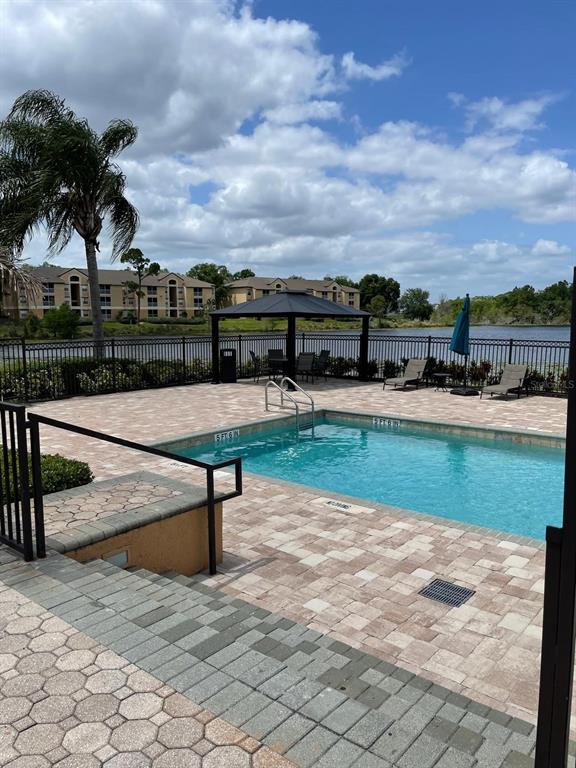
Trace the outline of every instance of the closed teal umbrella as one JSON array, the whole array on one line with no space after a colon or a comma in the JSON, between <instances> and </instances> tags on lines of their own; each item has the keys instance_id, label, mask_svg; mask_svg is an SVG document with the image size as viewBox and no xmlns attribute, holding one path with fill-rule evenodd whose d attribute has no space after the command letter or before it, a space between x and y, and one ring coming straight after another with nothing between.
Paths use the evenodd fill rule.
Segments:
<instances>
[{"instance_id":1,"label":"closed teal umbrella","mask_svg":"<svg viewBox=\"0 0 576 768\"><path fill-rule=\"evenodd\" d=\"M464 381L462 386L451 390L451 394L468 396L479 395L478 390L467 386L467 369L468 359L470 352L469 337L470 315L470 301L469 294L466 294L465 300L457 317L449 347L451 351L455 352L465 357L464 368Z\"/></svg>"},{"instance_id":2,"label":"closed teal umbrella","mask_svg":"<svg viewBox=\"0 0 576 768\"><path fill-rule=\"evenodd\" d=\"M463 305L457 317L453 332L451 341L449 346L450 350L467 357L469 356L469 335L470 313L470 301L469 296L467 293Z\"/></svg>"}]
</instances>

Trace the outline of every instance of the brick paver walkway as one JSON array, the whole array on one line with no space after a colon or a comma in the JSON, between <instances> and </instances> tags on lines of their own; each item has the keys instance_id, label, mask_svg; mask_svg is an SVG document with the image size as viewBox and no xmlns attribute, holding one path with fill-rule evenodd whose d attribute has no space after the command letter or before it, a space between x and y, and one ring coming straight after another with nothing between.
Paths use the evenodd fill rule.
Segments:
<instances>
[{"instance_id":1,"label":"brick paver walkway","mask_svg":"<svg viewBox=\"0 0 576 768\"><path fill-rule=\"evenodd\" d=\"M542 549L479 530L465 529L448 521L370 504L367 514L326 509L318 491L262 478L246 477L244 496L226 504L224 528L227 557L225 571L203 587L231 599L240 598L255 606L277 612L305 629L385 664L396 663L409 674L416 673L444 690L491 711L507 712L499 717L533 721L536 706L543 564ZM262 386L240 385L206 385L78 399L33 406L38 412L140 441L154 441L265 418ZM408 392L382 392L381 386L343 383L313 386L317 405L384 415L399 415L563 434L566 402L547 398L494 401L455 397L427 390ZM99 479L145 470L202 482L200 473L74 435L43 428L43 448L88 460ZM530 765L524 755L530 749L515 747L519 737L497 732L502 723L484 724L481 733L485 742L483 762L476 762L479 754L447 758L453 727L440 722L438 733L446 735L443 751L424 763L405 753L397 764L403 768L438 765L447 768L470 766ZM433 574L471 586L478 591L465 608L449 610L415 595ZM382 688L382 681L370 675L359 684L363 686ZM352 763L322 763L336 768ZM390 763L358 762L368 767ZM326 662L315 658L318 667Z\"/></svg>"}]
</instances>

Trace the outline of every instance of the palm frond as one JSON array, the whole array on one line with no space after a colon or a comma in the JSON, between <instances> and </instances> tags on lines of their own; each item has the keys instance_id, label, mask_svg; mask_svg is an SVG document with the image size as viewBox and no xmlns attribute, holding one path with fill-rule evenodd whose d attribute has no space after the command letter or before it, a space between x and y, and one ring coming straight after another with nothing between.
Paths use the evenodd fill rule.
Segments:
<instances>
[{"instance_id":1,"label":"palm frond","mask_svg":"<svg viewBox=\"0 0 576 768\"><path fill-rule=\"evenodd\" d=\"M130 246L137 231L139 224L139 218L138 211L125 197L121 196L112 201L108 209L109 224L108 229L112 242L112 260L116 259L119 255L125 252Z\"/></svg>"},{"instance_id":2,"label":"palm frond","mask_svg":"<svg viewBox=\"0 0 576 768\"><path fill-rule=\"evenodd\" d=\"M106 158L113 158L123 150L132 145L136 140L138 133L138 129L131 121L127 120L118 119L110 122L108 126L99 138L100 147Z\"/></svg>"},{"instance_id":3,"label":"palm frond","mask_svg":"<svg viewBox=\"0 0 576 768\"><path fill-rule=\"evenodd\" d=\"M45 123L60 119L73 117L73 112L66 108L64 99L59 97L51 91L43 89L27 91L17 98L14 103L8 118L21 119L32 123L36 122Z\"/></svg>"}]
</instances>

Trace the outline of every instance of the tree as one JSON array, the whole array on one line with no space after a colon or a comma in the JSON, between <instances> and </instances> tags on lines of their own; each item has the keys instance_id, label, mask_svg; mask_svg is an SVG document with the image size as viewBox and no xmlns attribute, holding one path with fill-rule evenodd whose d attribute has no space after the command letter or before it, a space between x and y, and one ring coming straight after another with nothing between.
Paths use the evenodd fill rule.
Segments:
<instances>
[{"instance_id":1,"label":"tree","mask_svg":"<svg viewBox=\"0 0 576 768\"><path fill-rule=\"evenodd\" d=\"M381 296L385 298L387 302L387 306L386 313L395 312L398 308L398 300L400 296L400 286L398 282L392 278L388 278L372 273L364 276L360 281L358 285L360 291L361 307L369 307L372 300L375 296Z\"/></svg>"},{"instance_id":2,"label":"tree","mask_svg":"<svg viewBox=\"0 0 576 768\"><path fill-rule=\"evenodd\" d=\"M102 350L103 334L97 259L100 233L106 220L112 243L112 259L129 248L138 226L138 213L125 196L125 176L113 160L125 149L133 144L137 137L137 128L128 120L112 120L100 136L84 120L77 117L56 94L45 90L26 91L16 99L7 118L0 123L0 242L19 253L40 226L44 226L48 234L48 251L51 255L63 251L75 232L84 240L89 283L94 337L97 355Z\"/></svg>"},{"instance_id":3,"label":"tree","mask_svg":"<svg viewBox=\"0 0 576 768\"><path fill-rule=\"evenodd\" d=\"M215 300L216 308L220 308L224 306L228 303L230 292L229 283L233 280L233 276L225 265L219 265L204 262L195 265L187 272L187 276L213 284L215 287Z\"/></svg>"},{"instance_id":4,"label":"tree","mask_svg":"<svg viewBox=\"0 0 576 768\"><path fill-rule=\"evenodd\" d=\"M371 300L369 307L369 311L378 318L378 325L381 329L383 319L387 313L388 301L384 296L378 295Z\"/></svg>"},{"instance_id":5,"label":"tree","mask_svg":"<svg viewBox=\"0 0 576 768\"><path fill-rule=\"evenodd\" d=\"M0 246L0 312L4 312L4 301L6 296L23 289L28 299L41 296L41 284L34 276L23 259L20 254L14 252L14 250L7 247Z\"/></svg>"},{"instance_id":6,"label":"tree","mask_svg":"<svg viewBox=\"0 0 576 768\"><path fill-rule=\"evenodd\" d=\"M345 275L341 275L333 277L329 275L324 276L324 280L329 281L333 280L340 285L344 287L349 287L358 288L358 283L354 281L349 277Z\"/></svg>"},{"instance_id":7,"label":"tree","mask_svg":"<svg viewBox=\"0 0 576 768\"><path fill-rule=\"evenodd\" d=\"M410 288L405 291L400 298L399 305L401 310L407 318L415 320L427 320L431 317L434 307L429 301L429 291L418 288Z\"/></svg>"},{"instance_id":8,"label":"tree","mask_svg":"<svg viewBox=\"0 0 576 768\"><path fill-rule=\"evenodd\" d=\"M235 280L247 279L255 277L255 273L249 268L245 268L237 272L232 275L232 279Z\"/></svg>"},{"instance_id":9,"label":"tree","mask_svg":"<svg viewBox=\"0 0 576 768\"><path fill-rule=\"evenodd\" d=\"M143 295L142 284L145 277L157 275L160 271L160 265L156 262L152 262L149 258L145 257L142 251L138 248L131 248L122 255L120 259L122 263L129 264L136 275L136 281L126 281L123 286L127 292L136 295L137 299L137 323L141 322L141 299Z\"/></svg>"},{"instance_id":10,"label":"tree","mask_svg":"<svg viewBox=\"0 0 576 768\"><path fill-rule=\"evenodd\" d=\"M286 279L300 280L304 279L303 276L294 274L292 275L291 275Z\"/></svg>"},{"instance_id":11,"label":"tree","mask_svg":"<svg viewBox=\"0 0 576 768\"><path fill-rule=\"evenodd\" d=\"M43 321L44 328L55 337L65 339L75 338L78 334L80 318L78 312L73 310L68 304L62 304L57 308L53 308L46 312Z\"/></svg>"}]
</instances>

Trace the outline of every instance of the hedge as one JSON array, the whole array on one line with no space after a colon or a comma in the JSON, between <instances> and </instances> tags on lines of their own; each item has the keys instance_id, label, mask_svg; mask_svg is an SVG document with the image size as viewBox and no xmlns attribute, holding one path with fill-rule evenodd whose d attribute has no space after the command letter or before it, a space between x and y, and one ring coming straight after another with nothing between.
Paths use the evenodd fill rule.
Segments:
<instances>
[{"instance_id":1,"label":"hedge","mask_svg":"<svg viewBox=\"0 0 576 768\"><path fill-rule=\"evenodd\" d=\"M180 361L158 359L142 362L127 358L118 360L75 358L44 364L32 361L28 364L26 378L20 361L12 361L9 369L0 370L0 387L4 399L20 401L50 400L82 394L96 394L132 390L176 384L194 383L209 381L211 377L211 365L199 359L194 359L186 364Z\"/></svg>"},{"instance_id":2,"label":"hedge","mask_svg":"<svg viewBox=\"0 0 576 768\"><path fill-rule=\"evenodd\" d=\"M93 481L94 476L88 464L84 462L67 458L59 454L41 454L41 470L43 493L44 495L88 484ZM18 454L12 450L8 450L8 459L9 468L7 476L5 462L0 460L0 478L2 483L3 497L6 502L7 480L10 484L9 501L13 501L15 497L13 462L18 466ZM32 492L32 470L31 457L28 457L30 485L30 492Z\"/></svg>"}]
</instances>

